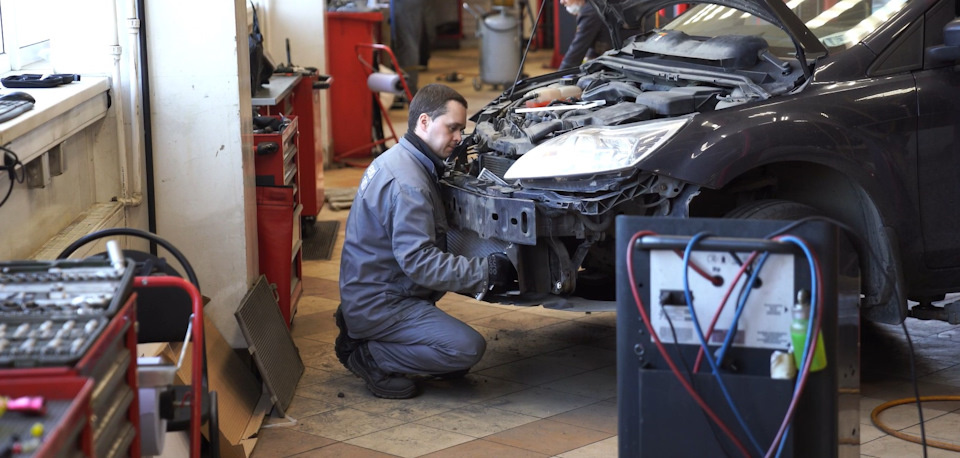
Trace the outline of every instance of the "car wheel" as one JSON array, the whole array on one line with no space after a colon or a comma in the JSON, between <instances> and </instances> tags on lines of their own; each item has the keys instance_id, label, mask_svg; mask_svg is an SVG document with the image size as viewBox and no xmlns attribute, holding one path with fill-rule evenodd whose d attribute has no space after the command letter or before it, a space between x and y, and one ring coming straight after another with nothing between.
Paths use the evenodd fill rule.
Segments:
<instances>
[{"instance_id":1,"label":"car wheel","mask_svg":"<svg viewBox=\"0 0 960 458\"><path fill-rule=\"evenodd\" d=\"M726 218L743 219L786 220L795 220L810 216L815 216L820 214L817 209L804 204L785 200L771 199L751 202L738 207L725 215Z\"/></svg>"}]
</instances>

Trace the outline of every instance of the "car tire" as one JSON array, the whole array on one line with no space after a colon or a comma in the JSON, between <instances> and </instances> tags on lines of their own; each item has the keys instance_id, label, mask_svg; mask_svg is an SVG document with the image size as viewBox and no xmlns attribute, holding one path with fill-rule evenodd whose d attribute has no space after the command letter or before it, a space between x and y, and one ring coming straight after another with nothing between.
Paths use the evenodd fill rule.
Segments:
<instances>
[{"instance_id":1,"label":"car tire","mask_svg":"<svg viewBox=\"0 0 960 458\"><path fill-rule=\"evenodd\" d=\"M726 218L741 219L784 220L795 220L807 217L820 215L820 212L816 209L807 205L792 201L776 199L770 199L751 202L740 206L725 215Z\"/></svg>"}]
</instances>

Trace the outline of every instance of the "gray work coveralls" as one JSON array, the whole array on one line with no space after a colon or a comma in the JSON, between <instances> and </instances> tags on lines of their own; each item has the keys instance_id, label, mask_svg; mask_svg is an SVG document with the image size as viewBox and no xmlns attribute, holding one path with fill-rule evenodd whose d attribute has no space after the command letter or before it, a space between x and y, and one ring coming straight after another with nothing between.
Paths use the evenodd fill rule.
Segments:
<instances>
[{"instance_id":1,"label":"gray work coveralls","mask_svg":"<svg viewBox=\"0 0 960 458\"><path fill-rule=\"evenodd\" d=\"M469 258L446 253L446 233L448 228L433 162L405 138L373 161L363 176L349 214L341 259L340 280L341 309L351 337L368 341L368 348L381 370L405 374L438 374L469 369L482 357L486 344L484 338L472 328L447 314L434 305L446 291L477 293L486 286L488 267L486 258Z\"/></svg>"}]
</instances>

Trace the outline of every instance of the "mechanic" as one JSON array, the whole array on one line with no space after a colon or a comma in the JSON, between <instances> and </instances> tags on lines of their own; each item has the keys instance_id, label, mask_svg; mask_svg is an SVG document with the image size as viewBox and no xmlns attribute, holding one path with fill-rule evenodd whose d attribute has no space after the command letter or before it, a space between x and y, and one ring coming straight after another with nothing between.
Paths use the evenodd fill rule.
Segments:
<instances>
[{"instance_id":1,"label":"mechanic","mask_svg":"<svg viewBox=\"0 0 960 458\"><path fill-rule=\"evenodd\" d=\"M369 390L377 397L401 399L417 395L416 383L404 375L432 375L444 378L463 377L481 358L487 345L482 335L466 324L450 316L434 304L447 290L474 294L501 293L513 287L517 274L511 262L503 252L475 259L446 253L446 233L448 229L438 182L446 160L460 141L466 122L467 101L455 90L440 84L429 84L420 89L410 104L407 133L399 142L372 162L361 180L347 221L340 270L340 305L334 316L340 332L335 345L336 356L350 371L364 380Z\"/></svg>"},{"instance_id":2,"label":"mechanic","mask_svg":"<svg viewBox=\"0 0 960 458\"><path fill-rule=\"evenodd\" d=\"M559 68L561 70L581 65L585 57L591 59L612 48L609 32L606 25L593 5L585 0L559 0L569 14L576 16L576 28L574 38L570 43Z\"/></svg>"}]
</instances>

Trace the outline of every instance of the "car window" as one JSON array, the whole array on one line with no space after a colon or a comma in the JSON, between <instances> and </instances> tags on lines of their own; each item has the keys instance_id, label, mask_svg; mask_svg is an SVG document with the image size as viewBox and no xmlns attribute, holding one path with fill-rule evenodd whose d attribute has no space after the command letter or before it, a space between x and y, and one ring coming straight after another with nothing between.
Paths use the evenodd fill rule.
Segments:
<instances>
[{"instance_id":1,"label":"car window","mask_svg":"<svg viewBox=\"0 0 960 458\"><path fill-rule=\"evenodd\" d=\"M830 51L842 50L854 45L905 6L909 0L788 0L787 5ZM794 44L785 32L773 24L733 8L711 4L701 4L695 6L665 25L664 29L678 30L693 36L712 37L730 34L734 29L736 34L760 36L768 42L771 52L784 58L794 55Z\"/></svg>"}]
</instances>

